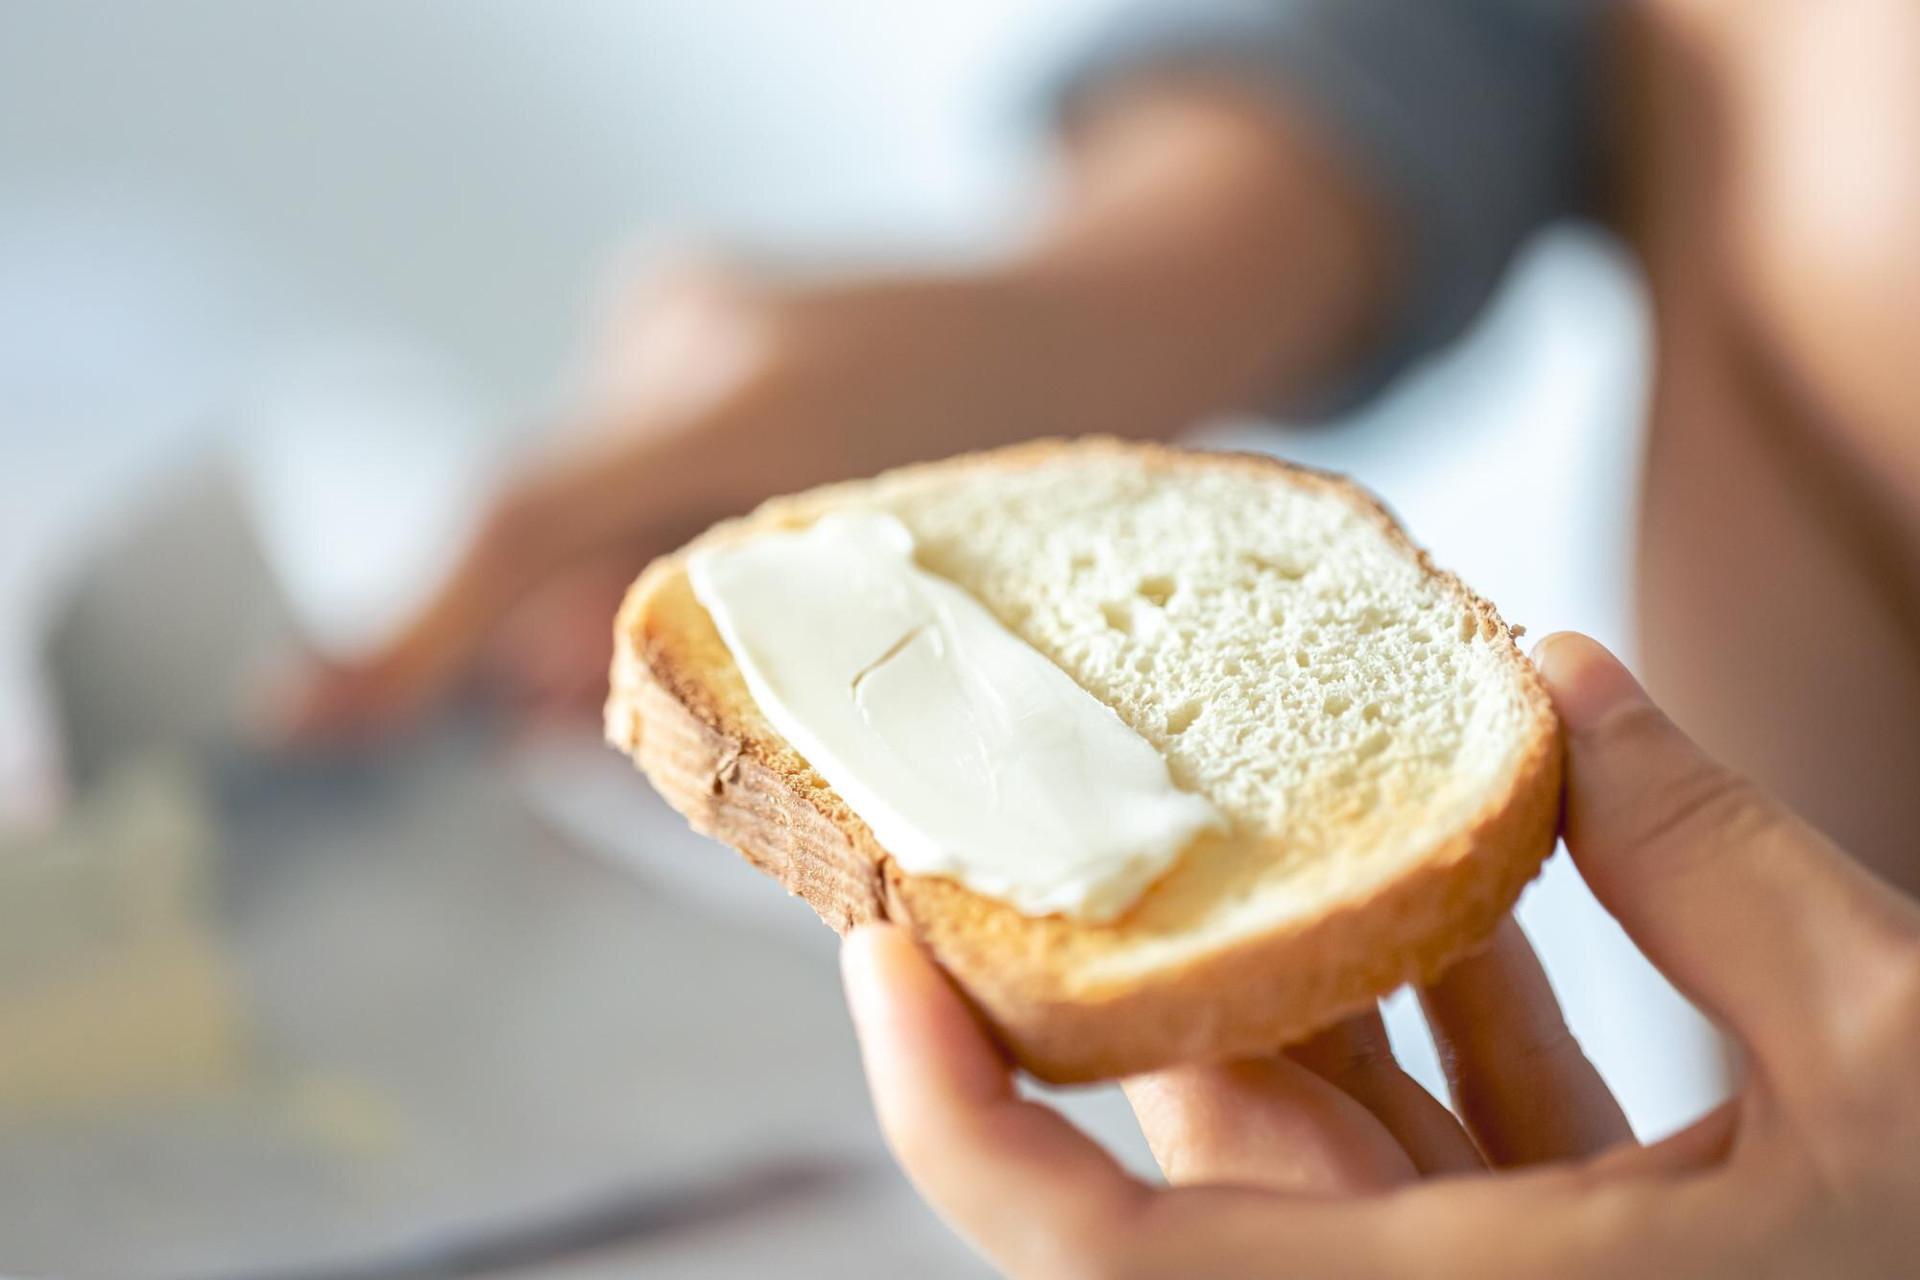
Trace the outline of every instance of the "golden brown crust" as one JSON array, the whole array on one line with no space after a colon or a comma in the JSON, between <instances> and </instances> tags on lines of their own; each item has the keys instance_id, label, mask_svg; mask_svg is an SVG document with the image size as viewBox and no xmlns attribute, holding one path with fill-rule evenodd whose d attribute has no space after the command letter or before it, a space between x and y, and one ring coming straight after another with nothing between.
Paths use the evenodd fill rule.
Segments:
<instances>
[{"instance_id":1,"label":"golden brown crust","mask_svg":"<svg viewBox=\"0 0 1920 1280\"><path fill-rule=\"evenodd\" d=\"M683 572L687 549L653 563L631 590L617 624L607 731L696 829L725 841L806 901L838 932L878 918L898 921L930 949L987 1017L1020 1065L1042 1079L1065 1083L1128 1075L1181 1061L1231 1058L1276 1049L1369 1004L1406 981L1428 980L1478 945L1541 867L1557 831L1562 763L1561 736L1543 685L1492 606L1430 562L1376 498L1346 479L1261 455L1208 452L1096 439L1039 442L890 473L869 484L908 479L929 468L1026 467L1066 454L1130 453L1151 468L1231 467L1337 492L1367 513L1389 537L1480 619L1483 636L1504 645L1531 706L1534 731L1508 791L1490 797L1467 826L1408 870L1368 893L1315 915L1111 989L1087 992L1061 983L1054 958L1075 946L1088 929L1057 918L1031 919L946 880L903 874L859 819L762 717ZM748 518L718 526L692 545L807 521L848 494L845 484L769 503Z\"/></svg>"}]
</instances>

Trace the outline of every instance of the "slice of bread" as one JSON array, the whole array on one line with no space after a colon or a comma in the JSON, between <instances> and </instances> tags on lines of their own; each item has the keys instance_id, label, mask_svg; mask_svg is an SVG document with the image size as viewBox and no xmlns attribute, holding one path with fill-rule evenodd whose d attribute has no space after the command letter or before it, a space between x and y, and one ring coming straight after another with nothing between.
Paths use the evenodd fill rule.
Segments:
<instances>
[{"instance_id":1,"label":"slice of bread","mask_svg":"<svg viewBox=\"0 0 1920 1280\"><path fill-rule=\"evenodd\" d=\"M1027 916L942 879L904 874L861 821L768 723L687 580L685 550L654 562L632 588L618 619L607 732L697 829L732 845L841 930L882 918L903 924L945 965L1023 1067L1049 1082L1093 1081L1172 1064L1276 1050L1411 980L1430 979L1485 936L1540 867L1555 840L1562 762L1558 725L1540 679L1493 608L1429 562L1376 500L1346 480L1262 457L1090 440L1033 444L924 465L768 502L749 517L717 526L693 545L806 526L826 511L854 506L893 514L915 534L919 563L959 584L1165 754L1177 784L1204 794L1230 819L1228 833L1202 836L1132 909L1108 925Z\"/></svg>"}]
</instances>

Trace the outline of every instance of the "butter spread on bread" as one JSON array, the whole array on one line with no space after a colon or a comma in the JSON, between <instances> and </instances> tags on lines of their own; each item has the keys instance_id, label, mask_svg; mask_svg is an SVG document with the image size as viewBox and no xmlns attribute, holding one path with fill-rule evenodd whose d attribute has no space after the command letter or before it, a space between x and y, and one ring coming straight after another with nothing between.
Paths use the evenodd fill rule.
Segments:
<instances>
[{"instance_id":1,"label":"butter spread on bread","mask_svg":"<svg viewBox=\"0 0 1920 1280\"><path fill-rule=\"evenodd\" d=\"M1111 920L1135 902L1202 830L1222 824L1209 802L1174 785L1163 757L1150 743L959 587L915 565L913 535L891 514L857 510L829 513L804 531L772 531L740 543L703 548L689 557L689 578L763 714L861 818L905 871L945 877L1033 916L1054 913L1091 921Z\"/></svg>"}]
</instances>

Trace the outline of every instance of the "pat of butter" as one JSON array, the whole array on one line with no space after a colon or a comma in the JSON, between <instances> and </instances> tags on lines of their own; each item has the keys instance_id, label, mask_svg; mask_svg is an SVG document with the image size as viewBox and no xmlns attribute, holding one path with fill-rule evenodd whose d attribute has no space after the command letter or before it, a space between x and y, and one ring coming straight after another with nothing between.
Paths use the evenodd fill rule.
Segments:
<instances>
[{"instance_id":1,"label":"pat of butter","mask_svg":"<svg viewBox=\"0 0 1920 1280\"><path fill-rule=\"evenodd\" d=\"M696 551L688 565L693 590L716 624L761 711L863 820L898 863L910 873L948 877L1030 915L1059 913L1091 921L1110 920L1131 906L1200 832L1222 821L1206 799L1176 787L1159 752L1043 655L1013 634L961 587L916 565L912 535L896 518L868 511L830 514L808 528Z\"/></svg>"}]
</instances>

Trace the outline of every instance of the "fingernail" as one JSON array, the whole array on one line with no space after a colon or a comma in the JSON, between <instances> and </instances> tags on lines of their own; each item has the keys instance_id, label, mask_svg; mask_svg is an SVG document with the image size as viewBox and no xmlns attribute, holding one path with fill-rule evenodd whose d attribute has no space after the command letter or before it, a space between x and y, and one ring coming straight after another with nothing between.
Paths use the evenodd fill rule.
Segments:
<instances>
[{"instance_id":1,"label":"fingernail","mask_svg":"<svg viewBox=\"0 0 1920 1280\"><path fill-rule=\"evenodd\" d=\"M1580 734L1595 726L1618 706L1647 701L1645 692L1628 670L1602 645L1588 637L1574 632L1559 632L1545 638L1534 648L1534 659L1548 685L1556 709L1569 733Z\"/></svg>"}]
</instances>

